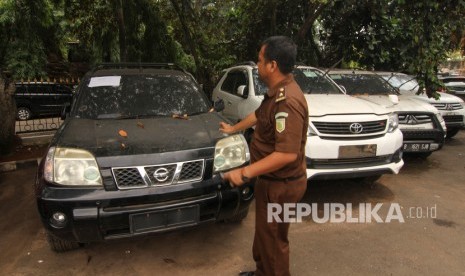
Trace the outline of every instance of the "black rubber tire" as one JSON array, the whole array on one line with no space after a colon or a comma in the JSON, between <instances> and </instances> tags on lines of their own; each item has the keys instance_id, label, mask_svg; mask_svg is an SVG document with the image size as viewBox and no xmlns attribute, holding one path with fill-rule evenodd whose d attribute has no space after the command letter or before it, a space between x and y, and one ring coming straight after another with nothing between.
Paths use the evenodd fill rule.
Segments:
<instances>
[{"instance_id":1,"label":"black rubber tire","mask_svg":"<svg viewBox=\"0 0 465 276\"><path fill-rule=\"evenodd\" d=\"M81 244L77 242L73 242L60 239L47 232L47 240L51 249L56 252L61 253L59 252L64 252L80 248Z\"/></svg>"},{"instance_id":2,"label":"black rubber tire","mask_svg":"<svg viewBox=\"0 0 465 276\"><path fill-rule=\"evenodd\" d=\"M431 152L419 152L415 153L408 153L407 156L412 156L417 157L422 159L426 159L428 157L433 153Z\"/></svg>"},{"instance_id":3,"label":"black rubber tire","mask_svg":"<svg viewBox=\"0 0 465 276\"><path fill-rule=\"evenodd\" d=\"M461 129L455 128L453 129L448 129L447 131L446 138L451 138L455 136L460 130Z\"/></svg>"},{"instance_id":4,"label":"black rubber tire","mask_svg":"<svg viewBox=\"0 0 465 276\"><path fill-rule=\"evenodd\" d=\"M19 120L28 120L32 118L32 113L29 108L23 107L19 107L18 109L17 107L17 111L16 118Z\"/></svg>"},{"instance_id":5,"label":"black rubber tire","mask_svg":"<svg viewBox=\"0 0 465 276\"><path fill-rule=\"evenodd\" d=\"M378 180L380 179L382 175L374 175L376 176L371 176L355 178L354 179L355 182L359 183L372 185L373 184Z\"/></svg>"},{"instance_id":6,"label":"black rubber tire","mask_svg":"<svg viewBox=\"0 0 465 276\"><path fill-rule=\"evenodd\" d=\"M249 211L249 207L247 207L247 208L241 211L233 216L229 218L224 220L224 222L229 223L239 223L247 217Z\"/></svg>"}]
</instances>

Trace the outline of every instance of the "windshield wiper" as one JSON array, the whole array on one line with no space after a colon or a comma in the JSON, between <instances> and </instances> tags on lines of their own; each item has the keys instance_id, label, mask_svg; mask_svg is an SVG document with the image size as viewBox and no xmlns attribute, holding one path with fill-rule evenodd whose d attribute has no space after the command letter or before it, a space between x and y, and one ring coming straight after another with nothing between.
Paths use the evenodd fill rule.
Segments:
<instances>
[{"instance_id":1,"label":"windshield wiper","mask_svg":"<svg viewBox=\"0 0 465 276\"><path fill-rule=\"evenodd\" d=\"M134 119L149 118L167 116L164 114L145 114L127 115L123 115L119 113L114 113L110 114L101 114L97 116L97 119Z\"/></svg>"}]
</instances>

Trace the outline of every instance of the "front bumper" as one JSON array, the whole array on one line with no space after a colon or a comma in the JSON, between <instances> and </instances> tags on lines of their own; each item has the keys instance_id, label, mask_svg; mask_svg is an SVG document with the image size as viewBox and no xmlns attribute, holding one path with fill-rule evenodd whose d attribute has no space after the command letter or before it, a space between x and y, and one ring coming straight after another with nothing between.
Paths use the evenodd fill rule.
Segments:
<instances>
[{"instance_id":1,"label":"front bumper","mask_svg":"<svg viewBox=\"0 0 465 276\"><path fill-rule=\"evenodd\" d=\"M387 174L398 174L404 163L402 159L402 132L398 129L391 133L387 133L380 136L372 137L366 137L362 139L334 139L315 136L308 137L306 146L307 174L307 179L336 179L360 177ZM376 156L355 158L340 158L339 153L340 146L358 146L360 145L376 145Z\"/></svg>"},{"instance_id":2,"label":"front bumper","mask_svg":"<svg viewBox=\"0 0 465 276\"><path fill-rule=\"evenodd\" d=\"M82 242L100 241L169 231L215 221L227 219L239 213L248 207L253 197L253 187L249 185L232 189L228 184L223 182L218 175L207 180L179 185L175 187L153 187L141 189L109 191L102 188L73 188L52 186L43 179L39 177L36 183L36 192L38 209L44 226L53 235L64 240ZM60 224L55 219L64 217L64 221Z\"/></svg>"}]
</instances>

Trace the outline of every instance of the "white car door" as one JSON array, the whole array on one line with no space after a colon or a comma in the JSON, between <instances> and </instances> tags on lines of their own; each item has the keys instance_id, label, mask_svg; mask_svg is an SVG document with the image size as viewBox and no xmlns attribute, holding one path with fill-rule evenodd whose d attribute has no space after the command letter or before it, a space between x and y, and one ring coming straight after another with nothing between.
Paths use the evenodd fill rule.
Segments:
<instances>
[{"instance_id":1,"label":"white car door","mask_svg":"<svg viewBox=\"0 0 465 276\"><path fill-rule=\"evenodd\" d=\"M247 71L242 69L235 69L230 71L229 71L220 88L216 94L217 99L221 99L224 101L225 107L223 111L223 115L234 122L234 123L241 119L243 119L239 117L239 105L245 100L243 96L237 94L239 86L244 86L247 88L243 91L246 91L248 86L247 75Z\"/></svg>"}]
</instances>

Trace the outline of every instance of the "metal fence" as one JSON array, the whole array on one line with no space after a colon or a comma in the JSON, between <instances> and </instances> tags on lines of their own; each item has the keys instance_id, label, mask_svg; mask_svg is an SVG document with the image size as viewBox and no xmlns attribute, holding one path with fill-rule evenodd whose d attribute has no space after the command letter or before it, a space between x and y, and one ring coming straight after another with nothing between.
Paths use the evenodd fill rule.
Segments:
<instances>
[{"instance_id":1,"label":"metal fence","mask_svg":"<svg viewBox=\"0 0 465 276\"><path fill-rule=\"evenodd\" d=\"M23 80L15 82L15 91L13 95L17 107L15 130L16 134L32 133L57 130L63 122L60 117L64 105L71 103L74 94L73 89L80 81L73 78L59 78L61 79L35 80Z\"/></svg>"}]
</instances>

